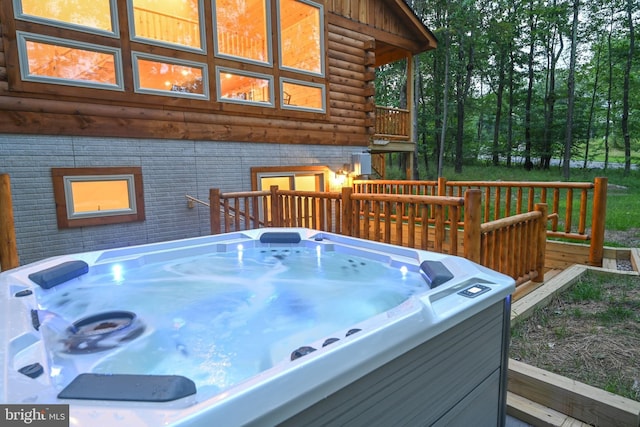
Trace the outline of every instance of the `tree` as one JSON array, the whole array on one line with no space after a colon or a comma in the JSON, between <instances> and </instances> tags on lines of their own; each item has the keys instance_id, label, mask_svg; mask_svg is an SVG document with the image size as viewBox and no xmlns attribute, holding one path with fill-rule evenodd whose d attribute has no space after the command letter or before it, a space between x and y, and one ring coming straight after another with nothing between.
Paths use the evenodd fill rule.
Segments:
<instances>
[{"instance_id":1,"label":"tree","mask_svg":"<svg viewBox=\"0 0 640 427\"><path fill-rule=\"evenodd\" d=\"M573 116L575 96L575 71L576 61L577 35L579 8L579 0L573 0L573 16L572 31L570 61L568 83L568 106L567 110L565 143L564 148L563 171L563 178L568 181L570 177L570 168L572 141Z\"/></svg>"},{"instance_id":2,"label":"tree","mask_svg":"<svg viewBox=\"0 0 640 427\"><path fill-rule=\"evenodd\" d=\"M624 75L623 102L623 110L621 123L625 149L625 167L624 172L625 176L629 175L631 167L631 145L628 121L629 113L630 76L632 67L633 58L635 51L635 39L633 19L633 11L632 0L627 0L626 5L627 18L629 30L629 50Z\"/></svg>"}]
</instances>

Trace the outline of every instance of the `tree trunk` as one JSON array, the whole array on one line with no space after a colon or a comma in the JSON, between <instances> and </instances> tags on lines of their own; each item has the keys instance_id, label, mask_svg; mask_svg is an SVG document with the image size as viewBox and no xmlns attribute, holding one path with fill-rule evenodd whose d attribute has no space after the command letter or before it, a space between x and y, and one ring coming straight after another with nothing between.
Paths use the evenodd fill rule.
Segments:
<instances>
[{"instance_id":1,"label":"tree trunk","mask_svg":"<svg viewBox=\"0 0 640 427\"><path fill-rule=\"evenodd\" d=\"M626 8L629 28L629 48L624 76L623 91L623 110L621 123L625 149L625 162L624 175L627 176L630 174L631 166L631 146L629 129L628 125L629 113L629 102L630 76L632 65L632 61L635 49L635 39L633 17L632 0L627 0Z\"/></svg>"},{"instance_id":2,"label":"tree trunk","mask_svg":"<svg viewBox=\"0 0 640 427\"><path fill-rule=\"evenodd\" d=\"M442 123L439 143L438 158L438 178L443 177L443 165L444 149L446 134L447 123L448 105L449 74L449 57L450 53L449 44L449 36L446 32L444 41L445 47L445 56L444 73L445 77L442 107Z\"/></svg>"},{"instance_id":3,"label":"tree trunk","mask_svg":"<svg viewBox=\"0 0 640 427\"><path fill-rule=\"evenodd\" d=\"M530 39L528 59L528 83L525 107L525 161L524 166L526 170L531 170L533 166L531 159L532 138L531 137L531 113L534 79L534 67L535 45L535 39L534 35L537 25L537 18L533 10L533 0L529 4L529 23Z\"/></svg>"},{"instance_id":4,"label":"tree trunk","mask_svg":"<svg viewBox=\"0 0 640 427\"><path fill-rule=\"evenodd\" d=\"M568 181L570 177L570 168L572 141L573 116L575 97L575 71L576 61L577 39L578 16L579 8L579 0L574 0L573 5L573 15L572 34L570 54L570 62L568 80L568 101L566 125L566 131L564 148L563 171L563 176L566 181Z\"/></svg>"},{"instance_id":5,"label":"tree trunk","mask_svg":"<svg viewBox=\"0 0 640 427\"><path fill-rule=\"evenodd\" d=\"M598 47L596 55L596 65L593 89L591 100L587 130L584 156L583 169L587 169L588 160L589 156L590 140L592 136L592 130L594 113L599 79L600 69L600 60L602 48L602 44L598 40Z\"/></svg>"},{"instance_id":6,"label":"tree trunk","mask_svg":"<svg viewBox=\"0 0 640 427\"><path fill-rule=\"evenodd\" d=\"M498 86L496 96L496 112L494 124L494 128L492 152L492 162L495 167L499 164L499 144L500 126L502 111L503 95L505 84L505 59L506 53L501 49L498 67L499 67Z\"/></svg>"},{"instance_id":7,"label":"tree trunk","mask_svg":"<svg viewBox=\"0 0 640 427\"><path fill-rule=\"evenodd\" d=\"M608 167L609 155L609 143L610 125L612 105L613 68L612 51L612 38L614 14L614 5L611 5L610 26L608 36L608 65L609 69L608 81L607 109L604 146L605 144L605 155L604 170L606 171Z\"/></svg>"}]
</instances>

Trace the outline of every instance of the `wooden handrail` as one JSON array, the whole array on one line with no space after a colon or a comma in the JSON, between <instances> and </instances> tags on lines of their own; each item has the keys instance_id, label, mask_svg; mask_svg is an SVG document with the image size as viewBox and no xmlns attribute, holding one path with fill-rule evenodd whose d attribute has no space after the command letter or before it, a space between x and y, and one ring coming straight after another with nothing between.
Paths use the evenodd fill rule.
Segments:
<instances>
[{"instance_id":1,"label":"wooden handrail","mask_svg":"<svg viewBox=\"0 0 640 427\"><path fill-rule=\"evenodd\" d=\"M392 139L396 138L403 139L408 139L410 136L410 112L409 110L390 107L376 106L375 109L375 135L382 136Z\"/></svg>"},{"instance_id":2,"label":"wooden handrail","mask_svg":"<svg viewBox=\"0 0 640 427\"><path fill-rule=\"evenodd\" d=\"M462 253L464 257L510 275L520 283L527 279L539 279L543 277L544 247L539 238L541 231L545 238L547 215L536 211L497 220L487 224L482 224L482 190L469 188L462 197L403 194L383 194L357 193L350 187L343 188L341 193L280 190L274 185L269 191L228 193L221 194L219 189L211 189L212 234L248 228L267 226L302 227L338 233L371 240L455 255ZM243 223L237 219L239 211L244 218L254 218ZM250 214L245 213L251 210L248 206L262 206ZM222 205L222 215L212 207ZM540 229L541 215L544 215L544 227ZM527 245L526 251L520 248L525 241Z\"/></svg>"},{"instance_id":3,"label":"wooden handrail","mask_svg":"<svg viewBox=\"0 0 640 427\"><path fill-rule=\"evenodd\" d=\"M590 242L589 264L601 267L603 258L604 231L607 185L607 178L598 177L592 182L543 182L521 181L448 181L444 178L434 181L370 180L357 180L352 183L356 192L387 194L391 193L432 194L461 197L467 189L474 188L483 191L482 212L483 223L527 212L533 211L536 203L548 204L549 216L547 236L559 238ZM563 213L560 208L561 202L565 205ZM590 209L589 202L590 198L594 199ZM590 231L588 226L589 215L591 220Z\"/></svg>"}]
</instances>

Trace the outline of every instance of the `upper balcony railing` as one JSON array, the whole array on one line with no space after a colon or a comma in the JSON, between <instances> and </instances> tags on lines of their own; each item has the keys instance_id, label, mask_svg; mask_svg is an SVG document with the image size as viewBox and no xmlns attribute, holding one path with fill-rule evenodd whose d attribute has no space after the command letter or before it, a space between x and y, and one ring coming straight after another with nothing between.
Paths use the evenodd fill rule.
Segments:
<instances>
[{"instance_id":1,"label":"upper balcony railing","mask_svg":"<svg viewBox=\"0 0 640 427\"><path fill-rule=\"evenodd\" d=\"M389 107L377 106L375 108L375 136L378 138L400 141L409 141L411 138L410 110Z\"/></svg>"}]
</instances>

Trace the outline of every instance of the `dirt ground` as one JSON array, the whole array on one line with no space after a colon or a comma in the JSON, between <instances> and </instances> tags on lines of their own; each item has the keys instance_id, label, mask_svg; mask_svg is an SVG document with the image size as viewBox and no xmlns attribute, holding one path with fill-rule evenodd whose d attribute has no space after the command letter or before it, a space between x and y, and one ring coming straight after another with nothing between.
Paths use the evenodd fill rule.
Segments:
<instances>
[{"instance_id":1,"label":"dirt ground","mask_svg":"<svg viewBox=\"0 0 640 427\"><path fill-rule=\"evenodd\" d=\"M576 292L559 294L547 307L537 310L531 318L515 324L512 328L511 357L529 364L626 397L640 401L640 304L640 278L635 276L587 273L572 287ZM600 297L595 299L582 299L575 294L579 289L594 289L601 289Z\"/></svg>"}]
</instances>

